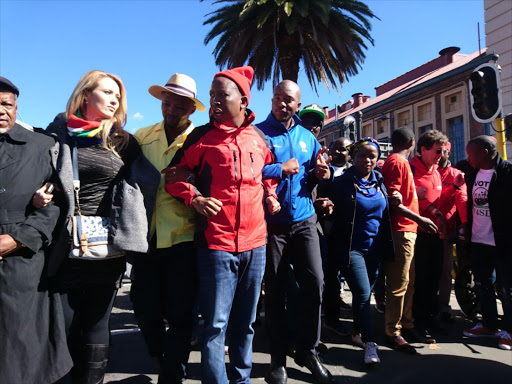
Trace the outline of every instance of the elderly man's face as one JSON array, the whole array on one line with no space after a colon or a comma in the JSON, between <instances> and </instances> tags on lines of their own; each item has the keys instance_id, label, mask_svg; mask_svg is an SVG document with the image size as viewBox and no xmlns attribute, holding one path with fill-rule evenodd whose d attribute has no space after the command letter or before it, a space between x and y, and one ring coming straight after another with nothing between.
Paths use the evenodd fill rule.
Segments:
<instances>
[{"instance_id":1,"label":"elderly man's face","mask_svg":"<svg viewBox=\"0 0 512 384\"><path fill-rule=\"evenodd\" d=\"M5 92L1 91L0 94L0 134L7 133L14 125L16 120L17 110L17 102L13 93L9 92Z\"/></svg>"}]
</instances>

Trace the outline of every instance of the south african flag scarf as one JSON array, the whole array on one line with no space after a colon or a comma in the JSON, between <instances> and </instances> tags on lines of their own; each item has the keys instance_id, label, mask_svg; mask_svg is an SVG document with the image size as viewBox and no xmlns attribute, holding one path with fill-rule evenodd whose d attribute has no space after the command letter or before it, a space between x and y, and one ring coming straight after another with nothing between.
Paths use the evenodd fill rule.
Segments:
<instances>
[{"instance_id":1,"label":"south african flag scarf","mask_svg":"<svg viewBox=\"0 0 512 384\"><path fill-rule=\"evenodd\" d=\"M75 114L72 114L69 118L67 126L68 132L75 139L80 142L89 143L102 143L102 138L97 136L103 130L103 125L101 122L93 121L89 121L84 119L79 109Z\"/></svg>"}]
</instances>

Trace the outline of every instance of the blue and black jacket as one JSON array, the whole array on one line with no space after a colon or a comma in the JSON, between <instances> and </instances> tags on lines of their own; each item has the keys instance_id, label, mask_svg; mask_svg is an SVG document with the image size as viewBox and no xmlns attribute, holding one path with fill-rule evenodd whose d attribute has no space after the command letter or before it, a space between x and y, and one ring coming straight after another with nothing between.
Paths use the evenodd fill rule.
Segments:
<instances>
[{"instance_id":1,"label":"blue and black jacket","mask_svg":"<svg viewBox=\"0 0 512 384\"><path fill-rule=\"evenodd\" d=\"M284 124L276 120L270 112L265 121L256 125L268 138L270 148L274 155L276 163L265 167L262 172L264 178L277 178L280 182L277 189L278 199L281 205L281 211L274 216L267 215L267 223L297 223L312 217L315 213L311 196L311 190L317 183L314 171L316 164L316 155L321 146L312 133L300 125L300 119L296 114L293 118L294 122L291 128L287 129ZM282 164L292 158L298 159L299 167L299 173L295 175L282 175Z\"/></svg>"}]
</instances>

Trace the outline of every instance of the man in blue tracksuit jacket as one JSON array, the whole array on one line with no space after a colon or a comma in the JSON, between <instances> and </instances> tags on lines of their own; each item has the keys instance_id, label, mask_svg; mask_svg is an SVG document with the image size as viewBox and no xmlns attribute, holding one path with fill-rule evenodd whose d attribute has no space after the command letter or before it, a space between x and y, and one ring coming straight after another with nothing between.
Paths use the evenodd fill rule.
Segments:
<instances>
[{"instance_id":1,"label":"man in blue tracksuit jacket","mask_svg":"<svg viewBox=\"0 0 512 384\"><path fill-rule=\"evenodd\" d=\"M300 107L300 90L297 84L287 79L275 87L272 101L272 111L264 122L257 124L258 128L263 131L269 140L269 144L277 162L263 169L263 177L281 179L276 193L282 208L279 213L271 217L267 216L268 230L267 259L265 278L265 292L266 320L268 325L271 355L271 363L270 370L265 379L270 384L285 384L287 380L286 365L286 353L288 348L286 338L286 286L290 264L292 265L299 288L297 315L298 328L295 360L298 365L305 366L311 371L317 382L323 384L332 383L332 376L319 360L315 349L318 345L320 336L320 309L323 285L322 263L316 226L317 220L310 192L318 180L330 180L332 172L322 155L328 150L321 149L319 143L311 132L300 125L300 119L296 114Z\"/></svg>"}]
</instances>

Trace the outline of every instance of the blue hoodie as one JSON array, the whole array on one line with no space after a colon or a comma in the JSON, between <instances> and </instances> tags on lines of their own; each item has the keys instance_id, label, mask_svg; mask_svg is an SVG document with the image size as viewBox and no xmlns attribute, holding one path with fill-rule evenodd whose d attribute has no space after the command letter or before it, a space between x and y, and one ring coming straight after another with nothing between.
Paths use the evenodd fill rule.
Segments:
<instances>
[{"instance_id":1,"label":"blue hoodie","mask_svg":"<svg viewBox=\"0 0 512 384\"><path fill-rule=\"evenodd\" d=\"M266 220L270 223L296 223L307 219L314 215L315 211L313 205L310 192L316 183L316 178L309 172L315 169L316 163L316 155L320 148L319 143L311 132L300 125L300 119L296 114L293 118L294 122L291 128L287 129L284 124L276 120L270 113L266 120L256 125L265 134L269 141L269 146L275 157L275 164L264 166L263 173L263 178L276 178L281 180L276 192L282 209L274 216L268 215ZM292 158L298 159L299 167L299 173L295 175L282 175L282 164Z\"/></svg>"}]
</instances>

